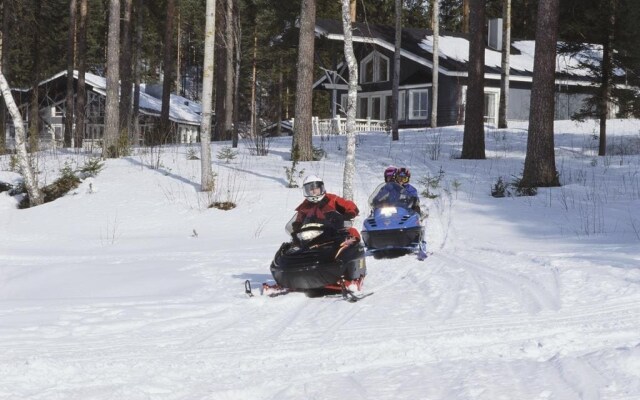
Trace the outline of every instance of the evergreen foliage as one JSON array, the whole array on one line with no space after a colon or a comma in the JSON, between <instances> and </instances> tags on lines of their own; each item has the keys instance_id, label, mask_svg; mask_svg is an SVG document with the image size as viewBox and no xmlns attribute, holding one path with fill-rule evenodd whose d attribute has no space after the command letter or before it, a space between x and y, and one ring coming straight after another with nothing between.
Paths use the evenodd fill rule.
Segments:
<instances>
[{"instance_id":1,"label":"evergreen foliage","mask_svg":"<svg viewBox=\"0 0 640 400\"><path fill-rule=\"evenodd\" d=\"M257 118L264 125L280 120L294 117L298 36L296 25L300 11L300 2L284 2L280 0L238 0L233 2L237 10L240 44L238 103L236 114L237 127L243 134L250 120L253 47L256 42ZM12 88L29 88L36 79L41 80L66 69L66 41L69 27L68 0L4 0L3 9L6 19L4 47L7 54L4 72ZM177 3L176 17L179 21L179 34L175 33L173 47L181 50L174 58L181 78L181 96L200 101L204 47L204 2L200 0L182 0ZM601 43L602 32L607 22L603 12L607 2L595 0L563 0L560 5L560 27L559 38L575 49L582 43ZM144 1L141 9L134 8L133 20L142 15L141 81L149 84L158 83L163 75L162 60L167 0ZM627 72L627 84L639 85L640 47L640 8L635 0L617 0L615 44L615 65ZM88 9L86 62L89 72L105 76L108 11L108 1L89 1ZM529 0L512 0L512 35L514 40L535 38L536 2ZM357 22L394 25L394 0L361 0L357 6ZM316 40L314 76L321 76L323 68L331 70L343 59L342 43L326 40ZM429 24L429 9L422 0L403 0L403 27L427 28ZM440 0L440 27L443 32L461 32L462 0ZM317 18L340 19L340 3L333 0L317 0ZM620 115L638 114L640 103L637 97L625 93L618 104ZM314 93L313 115L328 117L330 96L326 93ZM502 0L486 0L486 18L501 17ZM36 53L33 46L36 35L39 39Z\"/></svg>"}]
</instances>

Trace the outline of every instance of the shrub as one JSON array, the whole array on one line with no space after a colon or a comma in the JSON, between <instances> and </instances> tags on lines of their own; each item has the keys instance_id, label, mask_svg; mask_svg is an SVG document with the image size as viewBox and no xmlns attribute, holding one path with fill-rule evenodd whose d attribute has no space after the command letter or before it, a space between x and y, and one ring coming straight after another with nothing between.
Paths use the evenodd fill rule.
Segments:
<instances>
[{"instance_id":1,"label":"shrub","mask_svg":"<svg viewBox=\"0 0 640 400\"><path fill-rule=\"evenodd\" d=\"M508 191L508 184L506 184L501 176L499 176L497 181L494 185L491 190L491 196L498 198L501 198L511 194Z\"/></svg>"},{"instance_id":2,"label":"shrub","mask_svg":"<svg viewBox=\"0 0 640 400\"><path fill-rule=\"evenodd\" d=\"M85 162L85 163L79 170L80 178L84 179L88 177L95 177L101 171L105 164L98 158L92 158Z\"/></svg>"},{"instance_id":3,"label":"shrub","mask_svg":"<svg viewBox=\"0 0 640 400\"><path fill-rule=\"evenodd\" d=\"M306 170L303 169L299 171L297 169L297 160L293 159L291 168L287 167L284 167L289 188L298 188L297 179L295 178L301 178Z\"/></svg>"},{"instance_id":4,"label":"shrub","mask_svg":"<svg viewBox=\"0 0 640 400\"><path fill-rule=\"evenodd\" d=\"M437 176L433 176L429 175L420 179L419 183L423 185L425 189L420 193L425 197L431 199L436 199L440 195L433 192L438 189L442 180L444 176L444 172L441 167Z\"/></svg>"},{"instance_id":5,"label":"shrub","mask_svg":"<svg viewBox=\"0 0 640 400\"><path fill-rule=\"evenodd\" d=\"M232 150L232 148L228 147L223 147L218 151L217 156L218 160L223 160L227 163L234 159L238 156L239 152L237 151Z\"/></svg>"}]
</instances>

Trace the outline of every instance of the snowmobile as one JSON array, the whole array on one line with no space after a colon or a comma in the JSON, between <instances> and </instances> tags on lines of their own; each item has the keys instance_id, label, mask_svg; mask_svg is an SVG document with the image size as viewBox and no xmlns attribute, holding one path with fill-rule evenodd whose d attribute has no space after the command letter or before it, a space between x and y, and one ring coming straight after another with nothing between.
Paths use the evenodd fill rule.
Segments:
<instances>
[{"instance_id":1,"label":"snowmobile","mask_svg":"<svg viewBox=\"0 0 640 400\"><path fill-rule=\"evenodd\" d=\"M369 202L372 209L369 217L365 219L361 233L363 240L368 252L377 258L400 255L411 253L417 253L418 259L423 260L427 257L426 242L424 238L424 226L422 222L420 213L414 209L412 201L403 191L402 186L396 183L388 183L379 186L370 197Z\"/></svg>"},{"instance_id":2,"label":"snowmobile","mask_svg":"<svg viewBox=\"0 0 640 400\"><path fill-rule=\"evenodd\" d=\"M263 284L263 291L270 295L276 295L283 291L303 291L310 297L341 293L345 299L352 301L358 296L352 292L361 290L366 271L365 254L364 248L360 241L351 237L346 229L336 229L329 225L320 223L308 223L303 225L295 235L294 241L283 243L277 252L269 268L277 285Z\"/></svg>"}]
</instances>

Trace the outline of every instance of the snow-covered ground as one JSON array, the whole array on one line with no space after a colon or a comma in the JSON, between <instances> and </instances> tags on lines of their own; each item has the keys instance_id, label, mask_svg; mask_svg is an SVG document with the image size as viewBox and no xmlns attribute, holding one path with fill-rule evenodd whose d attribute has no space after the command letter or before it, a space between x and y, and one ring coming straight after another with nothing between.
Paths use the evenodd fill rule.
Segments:
<instances>
[{"instance_id":1,"label":"snow-covered ground","mask_svg":"<svg viewBox=\"0 0 640 400\"><path fill-rule=\"evenodd\" d=\"M17 210L15 198L0 193L0 399L216 399L413 399L639 399L640 395L640 126L637 120L616 120L609 123L610 156L597 157L597 124L556 123L556 160L563 187L539 190L538 196L494 198L489 195L499 176L508 182L522 173L526 142L526 125L516 123L510 130L487 130L487 160L459 160L463 134L460 127L423 131L402 131L399 143L380 133L358 136L355 200L361 210L356 227L368 213L367 197L381 181L384 168L390 164L410 167L414 185L423 192L425 178L441 176L436 199L421 198L430 211L427 228L430 256L422 262L411 256L379 260L368 257L365 290L375 294L355 304L333 297L307 298L303 293L247 298L243 285L248 278L256 286L270 279L269 264L280 244L288 239L283 227L302 198L301 190L285 187L291 138L272 139L268 156L251 156L246 142L240 145L238 157L228 163L215 157L228 142L212 145L218 189L214 195L198 193L200 161L187 160L188 147L164 148L159 169L150 169L158 154L140 154L107 162L103 171L63 198L33 209ZM324 177L329 192L341 194L345 138L316 139L314 144L328 152L322 161L300 163L297 169ZM37 159L42 184L52 182L66 162L81 167L88 157L60 151L43 153ZM8 156L1 156L0 181L16 181ZM214 200L234 200L238 207L228 212L205 207Z\"/></svg>"}]
</instances>

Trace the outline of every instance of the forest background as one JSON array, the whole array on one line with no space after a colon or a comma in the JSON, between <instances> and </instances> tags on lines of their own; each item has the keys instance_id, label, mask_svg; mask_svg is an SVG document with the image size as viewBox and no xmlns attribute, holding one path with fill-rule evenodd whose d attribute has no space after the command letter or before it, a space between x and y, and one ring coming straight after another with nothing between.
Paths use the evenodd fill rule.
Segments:
<instances>
[{"instance_id":1,"label":"forest background","mask_svg":"<svg viewBox=\"0 0 640 400\"><path fill-rule=\"evenodd\" d=\"M300 2L283 2L279 0L217 0L216 12L214 107L217 122L212 133L213 141L231 139L230 127L252 118L272 122L293 117L296 87L296 60L299 36L295 26L301 10ZM82 61L88 71L102 76L106 74L107 47L110 2L106 0L1 0L3 38L2 57L3 72L12 88L33 88L38 82L68 68L69 62L76 66ZM121 0L120 75L123 80L135 78L147 83L160 83L168 71L171 91L193 100L201 101L205 24L205 0ZM615 22L613 49L615 56L614 65L626 72L627 84L637 84L640 67L639 29L640 5L631 0L568 0L561 2L558 37L569 48L579 48L586 43L602 43L609 34L613 17ZM511 35L513 39L535 39L537 0L511 0ZM468 32L469 2L465 0L440 0L439 5L440 34L451 32ZM361 0L356 3L356 21L372 24L395 25L394 0ZM402 27L430 28L430 1L406 0L402 2ZM319 40L315 50L316 75L320 76L322 68L333 69L343 51L341 43ZM316 18L341 19L341 5L339 1L316 0ZM86 8L86 50L78 54L76 39L80 30L78 11L83 4ZM324 116L329 113L329 93L314 93L313 115ZM486 0L485 19L502 17L503 0ZM633 115L638 108L636 98L624 105ZM60 56L73 54L73 59ZM223 107L226 102L235 107Z\"/></svg>"}]
</instances>

